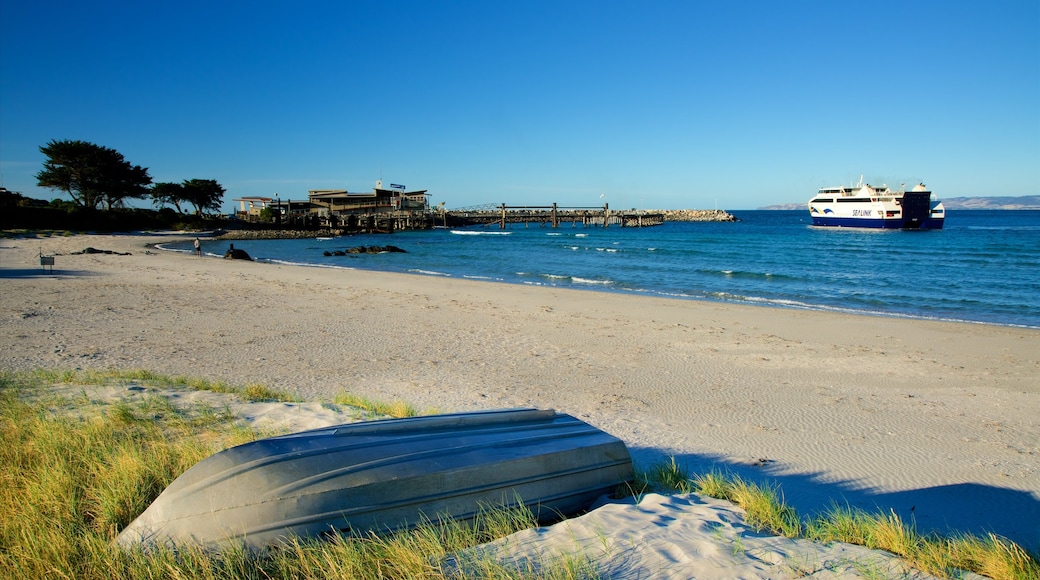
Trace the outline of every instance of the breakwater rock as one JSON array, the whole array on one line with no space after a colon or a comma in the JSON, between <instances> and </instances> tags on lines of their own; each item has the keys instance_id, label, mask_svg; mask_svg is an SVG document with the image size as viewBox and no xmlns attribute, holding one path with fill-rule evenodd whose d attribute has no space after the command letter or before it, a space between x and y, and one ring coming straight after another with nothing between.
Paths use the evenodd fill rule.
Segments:
<instances>
[{"instance_id":1,"label":"breakwater rock","mask_svg":"<svg viewBox=\"0 0 1040 580\"><path fill-rule=\"evenodd\" d=\"M724 210L708 210L680 209L678 210L654 210L664 214L664 221L685 222L735 222L740 220Z\"/></svg>"},{"instance_id":2,"label":"breakwater rock","mask_svg":"<svg viewBox=\"0 0 1040 580\"><path fill-rule=\"evenodd\" d=\"M276 229L250 230L245 229L241 230L230 230L224 231L215 236L214 239L225 240L248 240L271 239L300 239L324 237L335 237L344 233L340 230L334 229L300 230L280 230Z\"/></svg>"}]
</instances>

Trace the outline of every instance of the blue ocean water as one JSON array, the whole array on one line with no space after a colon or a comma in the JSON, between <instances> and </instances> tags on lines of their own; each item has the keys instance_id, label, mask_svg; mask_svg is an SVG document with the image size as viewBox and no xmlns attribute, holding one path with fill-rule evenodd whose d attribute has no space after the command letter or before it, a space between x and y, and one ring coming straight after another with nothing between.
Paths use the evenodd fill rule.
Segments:
<instances>
[{"instance_id":1,"label":"blue ocean water","mask_svg":"<svg viewBox=\"0 0 1040 580\"><path fill-rule=\"evenodd\" d=\"M737 223L671 223L645 228L515 225L506 230L490 227L315 239L241 241L234 244L258 260L337 268L376 270L644 295L919 318L965 321L1040 328L1040 211L949 210L943 231L908 231L813 228L806 211L735 211ZM407 252L325 257L324 252L359 246L391 244ZM204 252L222 255L228 242L204 241ZM190 242L172 247L189 251Z\"/></svg>"}]
</instances>

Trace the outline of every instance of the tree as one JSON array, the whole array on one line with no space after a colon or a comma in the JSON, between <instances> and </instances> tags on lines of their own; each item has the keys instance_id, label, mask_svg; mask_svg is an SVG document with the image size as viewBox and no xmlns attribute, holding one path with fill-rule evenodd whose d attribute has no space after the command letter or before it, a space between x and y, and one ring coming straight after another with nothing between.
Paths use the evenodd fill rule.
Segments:
<instances>
[{"instance_id":1,"label":"tree","mask_svg":"<svg viewBox=\"0 0 1040 580\"><path fill-rule=\"evenodd\" d=\"M218 211L222 204L225 190L216 180L202 179L192 179L184 181L182 185L183 193L182 200L192 204L195 208L195 213L200 214L206 210L211 210Z\"/></svg>"},{"instance_id":2,"label":"tree","mask_svg":"<svg viewBox=\"0 0 1040 580\"><path fill-rule=\"evenodd\" d=\"M39 186L64 191L70 195L76 203L85 208L96 209L103 203L110 209L122 205L126 199L146 197L150 191L146 188L152 181L146 168L132 165L116 150L83 141L73 140L51 140L48 144L39 148L47 157L42 170L36 175Z\"/></svg>"},{"instance_id":3,"label":"tree","mask_svg":"<svg viewBox=\"0 0 1040 580\"><path fill-rule=\"evenodd\" d=\"M112 166L111 171L106 171L103 181L103 193L102 197L109 210L115 207L123 206L126 199L142 199L148 197L149 193L148 185L152 182L147 169L140 166L132 166L124 161Z\"/></svg>"},{"instance_id":4,"label":"tree","mask_svg":"<svg viewBox=\"0 0 1040 580\"><path fill-rule=\"evenodd\" d=\"M270 206L265 206L260 210L259 215L260 220L266 222L274 222L276 219L276 211L274 207Z\"/></svg>"},{"instance_id":5,"label":"tree","mask_svg":"<svg viewBox=\"0 0 1040 580\"><path fill-rule=\"evenodd\" d=\"M168 204L172 205L176 208L177 212L183 214L183 211L180 204L184 199L184 190L182 184L167 182L160 182L154 184L151 189L151 197L154 204L160 208Z\"/></svg>"}]
</instances>

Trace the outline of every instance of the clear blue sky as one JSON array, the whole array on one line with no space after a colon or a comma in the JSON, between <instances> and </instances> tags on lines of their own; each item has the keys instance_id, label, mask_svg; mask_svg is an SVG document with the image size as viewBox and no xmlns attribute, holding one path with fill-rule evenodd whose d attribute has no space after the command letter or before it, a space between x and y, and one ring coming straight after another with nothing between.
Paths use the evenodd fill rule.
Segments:
<instances>
[{"instance_id":1,"label":"clear blue sky","mask_svg":"<svg viewBox=\"0 0 1040 580\"><path fill-rule=\"evenodd\" d=\"M451 208L487 203L552 203L614 207L750 209L771 204L806 201L819 187L855 182L862 173L870 183L925 183L941 197L1040 194L1040 1L727 2L405 1L267 2L3 0L0 4L0 164L4 186L34 198L53 199L60 194L35 186L44 158L38 148L52 139L81 139L116 149L132 163L148 167L155 182L214 178L228 190L227 198L258 195L305 200L308 189L337 188L368 192L377 179L425 190Z\"/></svg>"}]
</instances>

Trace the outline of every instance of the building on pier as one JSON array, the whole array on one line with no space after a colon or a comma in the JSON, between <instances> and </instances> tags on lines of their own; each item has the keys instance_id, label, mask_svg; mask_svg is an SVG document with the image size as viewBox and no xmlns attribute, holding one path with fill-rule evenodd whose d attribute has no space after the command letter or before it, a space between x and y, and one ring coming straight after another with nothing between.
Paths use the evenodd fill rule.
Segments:
<instances>
[{"instance_id":1,"label":"building on pier","mask_svg":"<svg viewBox=\"0 0 1040 580\"><path fill-rule=\"evenodd\" d=\"M351 222L357 223L365 220L382 219L404 220L425 218L430 212L427 190L408 190L404 185L392 184L385 187L380 179L371 192L359 193L343 190L309 190L308 195L311 213L317 216L323 224L338 227Z\"/></svg>"},{"instance_id":2,"label":"building on pier","mask_svg":"<svg viewBox=\"0 0 1040 580\"><path fill-rule=\"evenodd\" d=\"M272 220L279 227L292 227L304 229L325 228L356 231L391 231L402 229L429 227L428 221L431 215L427 190L408 190L405 186L394 184L384 187L381 179L370 192L359 193L341 189L309 190L307 201L284 199L277 197L245 197L233 200L240 203L240 209L235 215L246 222L262 222ZM272 210L265 218L266 209Z\"/></svg>"},{"instance_id":3,"label":"building on pier","mask_svg":"<svg viewBox=\"0 0 1040 580\"><path fill-rule=\"evenodd\" d=\"M260 214L263 209L274 205L275 198L267 197L243 197L232 200L240 204L239 211L235 214L241 219L252 220L254 221L260 219Z\"/></svg>"}]
</instances>

